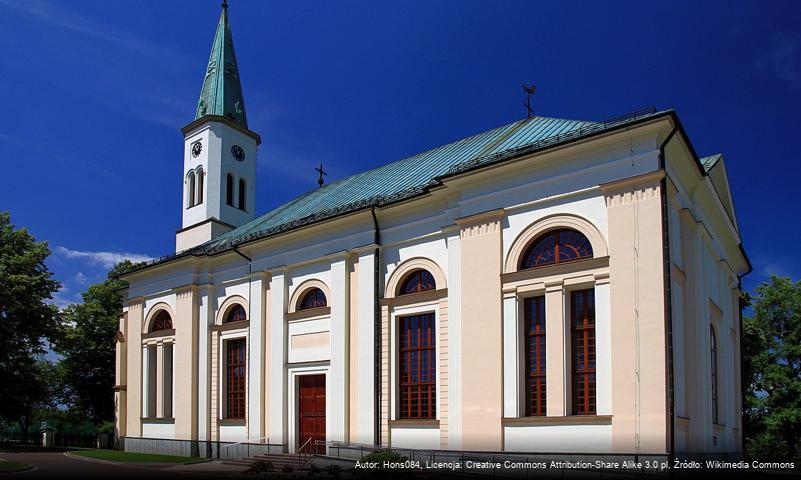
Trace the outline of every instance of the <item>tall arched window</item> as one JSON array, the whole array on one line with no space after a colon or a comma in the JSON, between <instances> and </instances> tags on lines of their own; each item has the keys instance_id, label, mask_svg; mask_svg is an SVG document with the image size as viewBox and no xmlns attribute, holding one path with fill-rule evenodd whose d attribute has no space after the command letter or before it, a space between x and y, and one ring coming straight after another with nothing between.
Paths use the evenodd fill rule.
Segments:
<instances>
[{"instance_id":1,"label":"tall arched window","mask_svg":"<svg viewBox=\"0 0 801 480\"><path fill-rule=\"evenodd\" d=\"M526 405L526 415L531 416L546 416L546 335L545 296L529 297L524 300L525 370Z\"/></svg>"},{"instance_id":2,"label":"tall arched window","mask_svg":"<svg viewBox=\"0 0 801 480\"><path fill-rule=\"evenodd\" d=\"M203 204L204 188L204 177L205 175L203 170L199 169L197 172L197 187L196 200L196 204Z\"/></svg>"},{"instance_id":3,"label":"tall arched window","mask_svg":"<svg viewBox=\"0 0 801 480\"><path fill-rule=\"evenodd\" d=\"M718 392L717 352L717 344L714 326L710 325L710 344L711 366L711 384L712 406L713 423L719 423Z\"/></svg>"},{"instance_id":4,"label":"tall arched window","mask_svg":"<svg viewBox=\"0 0 801 480\"><path fill-rule=\"evenodd\" d=\"M588 258L593 256L592 248L588 239L580 232L570 229L558 229L546 233L534 240L526 250L521 259L519 268L524 269Z\"/></svg>"},{"instance_id":5,"label":"tall arched window","mask_svg":"<svg viewBox=\"0 0 801 480\"><path fill-rule=\"evenodd\" d=\"M327 299L324 292L319 288L313 288L306 292L303 296L298 307L298 310L303 310L315 308L326 307L327 305Z\"/></svg>"},{"instance_id":6,"label":"tall arched window","mask_svg":"<svg viewBox=\"0 0 801 480\"><path fill-rule=\"evenodd\" d=\"M595 335L595 312L594 289L572 291L570 295L571 334L572 406L572 415L596 415L596 358Z\"/></svg>"},{"instance_id":7,"label":"tall arched window","mask_svg":"<svg viewBox=\"0 0 801 480\"><path fill-rule=\"evenodd\" d=\"M189 172L187 180L187 208L194 206L196 197L195 194L196 185L194 172Z\"/></svg>"},{"instance_id":8,"label":"tall arched window","mask_svg":"<svg viewBox=\"0 0 801 480\"><path fill-rule=\"evenodd\" d=\"M246 184L244 179L239 179L238 204L238 208L242 210L246 210L246 204L245 200L246 196Z\"/></svg>"},{"instance_id":9,"label":"tall arched window","mask_svg":"<svg viewBox=\"0 0 801 480\"><path fill-rule=\"evenodd\" d=\"M237 303L231 306L225 316L223 323L229 323L233 322L246 321L247 317L246 312L243 306Z\"/></svg>"},{"instance_id":10,"label":"tall arched window","mask_svg":"<svg viewBox=\"0 0 801 480\"><path fill-rule=\"evenodd\" d=\"M173 329L173 326L170 314L165 310L160 310L152 321L150 331L151 332Z\"/></svg>"},{"instance_id":11,"label":"tall arched window","mask_svg":"<svg viewBox=\"0 0 801 480\"><path fill-rule=\"evenodd\" d=\"M419 269L413 271L405 278L400 287L398 295L403 295L427 291L436 289L436 283L434 277L429 271L423 269Z\"/></svg>"},{"instance_id":12,"label":"tall arched window","mask_svg":"<svg viewBox=\"0 0 801 480\"><path fill-rule=\"evenodd\" d=\"M233 177L230 173L226 175L226 202L228 205L233 206L233 195L234 181Z\"/></svg>"}]
</instances>

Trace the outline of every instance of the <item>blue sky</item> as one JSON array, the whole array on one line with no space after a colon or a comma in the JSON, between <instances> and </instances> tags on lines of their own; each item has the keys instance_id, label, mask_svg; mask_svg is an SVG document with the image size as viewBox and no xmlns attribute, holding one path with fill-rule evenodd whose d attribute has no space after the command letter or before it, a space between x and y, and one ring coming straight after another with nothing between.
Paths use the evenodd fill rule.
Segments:
<instances>
[{"instance_id":1,"label":"blue sky","mask_svg":"<svg viewBox=\"0 0 801 480\"><path fill-rule=\"evenodd\" d=\"M771 273L801 277L801 257L793 247L801 238L798 210L798 142L801 131L801 2L513 2L467 1L353 2L230 0L230 17L251 128L264 138L259 154L257 211L262 213L316 186L314 167L322 161L333 180L524 117L522 83L531 81L538 86L533 102L538 115L598 121L649 106L676 108L699 154L725 153L744 242L756 270L744 284L749 290ZM10 210L13 222L49 242L54 253L47 263L64 285L56 300L61 305L78 300L86 285L102 280L110 264L124 257L149 258L172 252L181 212L182 127L192 120L219 11L219 0L141 1L73 0L0 0L0 30L4 37L0 76L3 115L0 121L0 210Z\"/></svg>"}]
</instances>

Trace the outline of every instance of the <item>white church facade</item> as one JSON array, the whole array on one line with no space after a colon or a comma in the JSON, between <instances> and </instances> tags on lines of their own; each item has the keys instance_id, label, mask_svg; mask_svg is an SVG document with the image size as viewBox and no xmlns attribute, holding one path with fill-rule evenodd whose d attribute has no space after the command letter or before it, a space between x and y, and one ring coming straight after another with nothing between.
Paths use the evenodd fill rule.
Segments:
<instances>
[{"instance_id":1,"label":"white church facade","mask_svg":"<svg viewBox=\"0 0 801 480\"><path fill-rule=\"evenodd\" d=\"M176 252L122 276L129 284L117 338L116 435L126 450L214 456L230 444L274 445L274 451L323 451L334 442L404 448L484 452L656 454L701 453L735 454L742 451L740 360L740 277L751 270L742 246L723 156L698 157L675 111L646 111L606 122L573 121L534 116L323 186L263 215L256 215L256 159L262 139L248 127L226 8L222 10L195 120L184 128L183 224L176 236Z\"/></svg>"}]
</instances>

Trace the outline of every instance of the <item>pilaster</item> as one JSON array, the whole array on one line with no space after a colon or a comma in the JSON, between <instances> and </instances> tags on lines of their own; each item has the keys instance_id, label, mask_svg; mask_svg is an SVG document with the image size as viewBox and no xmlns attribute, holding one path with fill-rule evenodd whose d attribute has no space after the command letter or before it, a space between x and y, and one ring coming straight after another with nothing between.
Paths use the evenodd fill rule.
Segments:
<instances>
[{"instance_id":1,"label":"pilaster","mask_svg":"<svg viewBox=\"0 0 801 480\"><path fill-rule=\"evenodd\" d=\"M503 449L503 434L500 421L503 415L502 346L502 305L500 276L502 269L501 220L505 213L502 209L455 220L460 229L461 259L461 326L462 350L468 353L461 358L462 401L461 420L462 448L466 450L498 451Z\"/></svg>"}]
</instances>

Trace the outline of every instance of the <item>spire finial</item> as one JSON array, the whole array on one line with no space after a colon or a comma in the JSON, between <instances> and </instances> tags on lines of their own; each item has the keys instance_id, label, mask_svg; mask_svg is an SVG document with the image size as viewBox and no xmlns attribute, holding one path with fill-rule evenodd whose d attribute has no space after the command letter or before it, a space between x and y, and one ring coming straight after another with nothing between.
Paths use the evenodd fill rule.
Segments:
<instances>
[{"instance_id":1,"label":"spire finial","mask_svg":"<svg viewBox=\"0 0 801 480\"><path fill-rule=\"evenodd\" d=\"M228 2L227 0L223 0L222 5L221 5L223 9L227 10L228 6Z\"/></svg>"}]
</instances>

